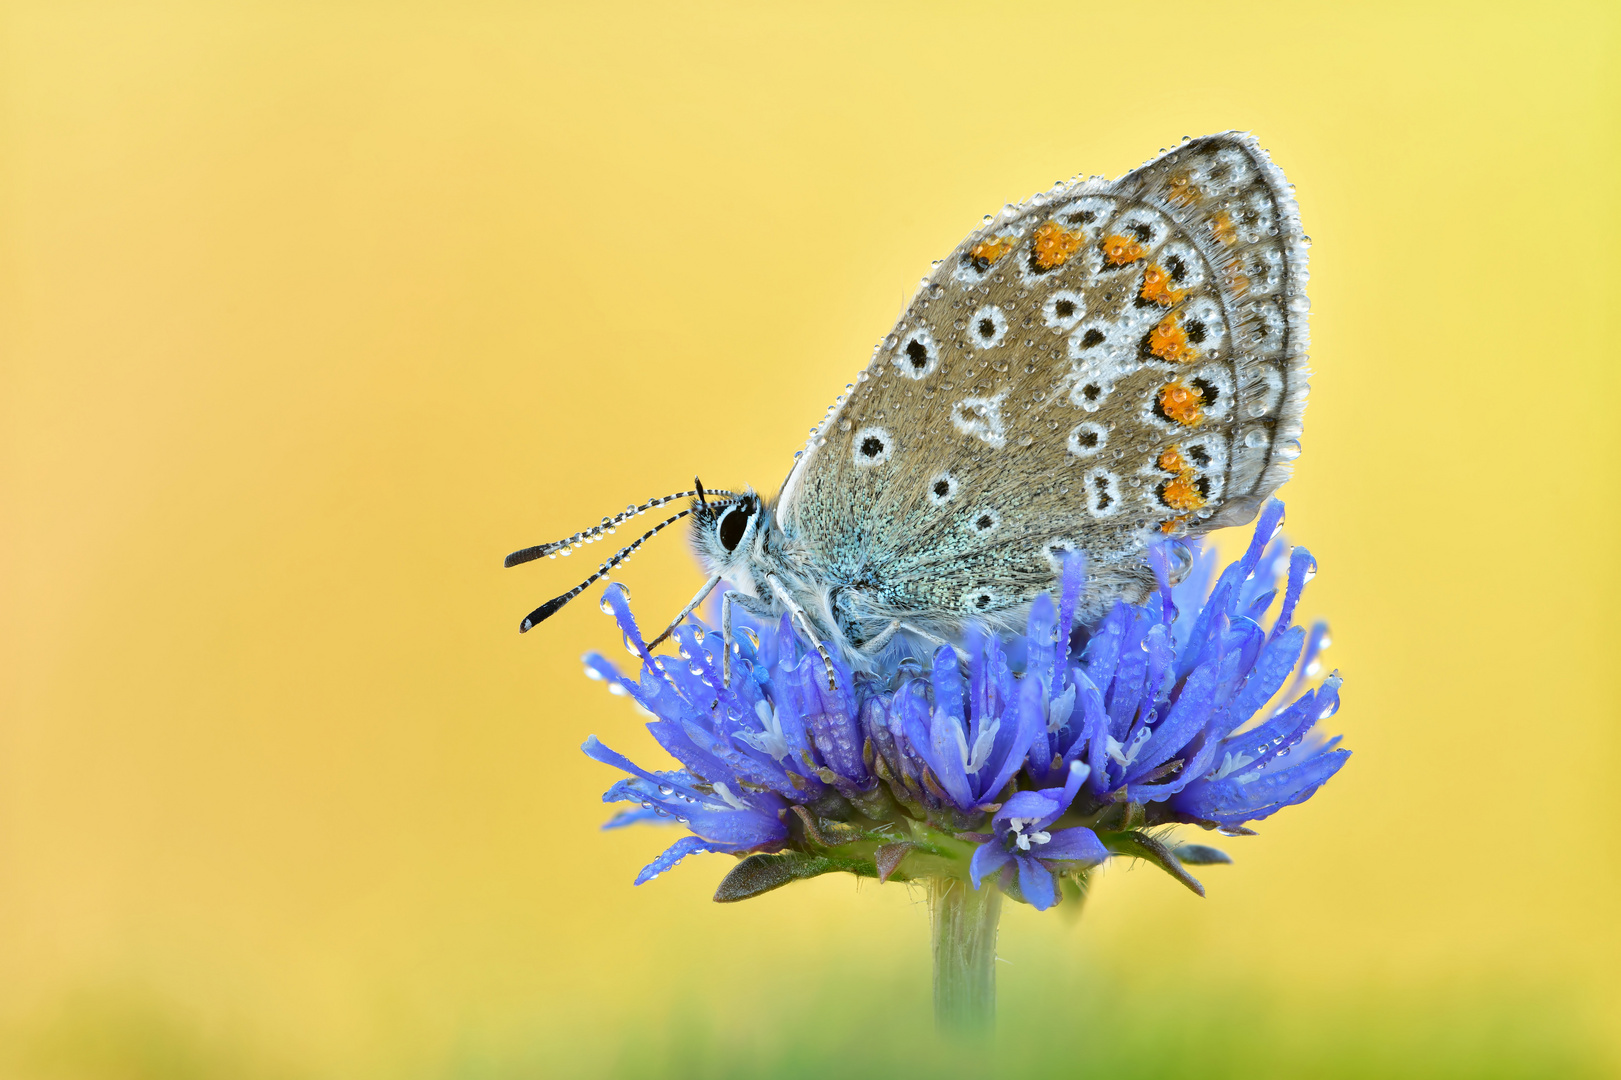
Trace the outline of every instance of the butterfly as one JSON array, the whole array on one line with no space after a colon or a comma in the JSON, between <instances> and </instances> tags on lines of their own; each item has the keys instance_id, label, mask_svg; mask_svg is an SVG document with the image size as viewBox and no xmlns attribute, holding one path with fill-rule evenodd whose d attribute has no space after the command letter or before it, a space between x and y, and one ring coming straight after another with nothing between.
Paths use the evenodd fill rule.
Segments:
<instances>
[{"instance_id":1,"label":"butterfly","mask_svg":"<svg viewBox=\"0 0 1621 1080\"><path fill-rule=\"evenodd\" d=\"M702 488L653 499L565 540L512 553L508 567L600 540L631 518L685 498L692 502L608 559L586 582L531 612L519 628L527 631L612 570L657 532L687 515L707 581L655 644L659 643L724 579L722 624L730 644L732 605L772 619L787 614L822 654L832 686L832 655L866 668L898 637L950 644L970 626L1015 630L1073 553L1087 559L1081 618L1100 618L1116 601L1141 602L1156 583L1145 553L1154 542L1248 522L1293 469L1307 395L1307 248L1292 188L1252 136L1231 130L1185 142L1115 180L1073 179L989 217L928 275L867 366L814 430L775 498Z\"/></svg>"}]
</instances>

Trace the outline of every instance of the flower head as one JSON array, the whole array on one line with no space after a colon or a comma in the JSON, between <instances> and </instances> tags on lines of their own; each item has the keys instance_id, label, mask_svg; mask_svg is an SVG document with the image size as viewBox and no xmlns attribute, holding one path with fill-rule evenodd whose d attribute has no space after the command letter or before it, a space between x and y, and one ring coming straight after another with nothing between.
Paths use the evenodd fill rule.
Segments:
<instances>
[{"instance_id":1,"label":"flower head","mask_svg":"<svg viewBox=\"0 0 1621 1080\"><path fill-rule=\"evenodd\" d=\"M1292 617L1315 566L1310 554L1277 538L1283 506L1275 500L1264 509L1246 552L1217 576L1213 551L1163 543L1149 553L1161 585L1142 605L1119 603L1094 626L1074 623L1085 578L1082 556L1067 557L1056 598L1043 594L1032 605L1024 635L1006 639L970 630L958 649L940 647L926 668L913 656L862 674L834 659L831 691L821 658L785 617L773 626L749 622L734 641L731 681L722 678L722 636L695 619L676 630L679 656L649 654L621 588L610 587L604 600L642 666L634 680L594 653L586 658L587 671L652 714L649 731L682 768L662 773L644 770L591 737L585 753L628 774L606 792L605 801L635 803L608 827L654 819L689 830L636 878L643 883L695 851L722 851L743 858L723 883L716 899L743 899L802 877L838 870L880 878L957 877L979 888L992 878L1003 892L1043 909L1057 902L1064 878L1077 880L1115 854L1148 859L1200 892L1184 864L1227 860L1203 845L1168 846L1157 827L1191 824L1244 835L1245 825L1309 798L1349 756L1316 728L1338 708L1339 677L1317 678L1326 629L1294 627Z\"/></svg>"}]
</instances>

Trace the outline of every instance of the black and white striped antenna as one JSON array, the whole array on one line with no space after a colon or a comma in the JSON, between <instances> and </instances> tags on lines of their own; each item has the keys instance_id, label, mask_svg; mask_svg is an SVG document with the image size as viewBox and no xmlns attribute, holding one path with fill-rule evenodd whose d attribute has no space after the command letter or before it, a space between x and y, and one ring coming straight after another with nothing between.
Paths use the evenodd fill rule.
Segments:
<instances>
[{"instance_id":1,"label":"black and white striped antenna","mask_svg":"<svg viewBox=\"0 0 1621 1080\"><path fill-rule=\"evenodd\" d=\"M509 568L544 557L555 558L559 555L567 556L577 549L614 533L619 525L650 510L680 499L696 497L707 506L707 494L732 499L736 496L730 491L706 491L695 477L695 489L651 499L640 505L633 505L612 518L604 517L599 524L563 540L522 549L507 556L503 565ZM691 506L662 521L620 550L578 586L538 607L522 620L519 627L520 633L526 632L558 611L582 592L622 563L641 546L664 528L693 512Z\"/></svg>"}]
</instances>

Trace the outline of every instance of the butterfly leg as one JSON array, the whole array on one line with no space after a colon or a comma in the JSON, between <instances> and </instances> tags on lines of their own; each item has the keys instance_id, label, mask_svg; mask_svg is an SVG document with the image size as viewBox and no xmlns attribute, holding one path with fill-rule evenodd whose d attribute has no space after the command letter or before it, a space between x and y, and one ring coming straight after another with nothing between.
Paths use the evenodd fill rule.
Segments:
<instances>
[{"instance_id":1,"label":"butterfly leg","mask_svg":"<svg viewBox=\"0 0 1621 1080\"><path fill-rule=\"evenodd\" d=\"M718 574L709 578L698 592L686 606L682 609L659 636L646 644L646 648L649 653L660 644L667 639L682 622L707 596L721 579Z\"/></svg>"},{"instance_id":2,"label":"butterfly leg","mask_svg":"<svg viewBox=\"0 0 1621 1080\"><path fill-rule=\"evenodd\" d=\"M767 575L767 581L773 592L798 622L802 631L815 647L823 662L829 691L837 690L835 671L830 653L825 645L815 633L803 608L797 604L775 575Z\"/></svg>"},{"instance_id":3,"label":"butterfly leg","mask_svg":"<svg viewBox=\"0 0 1621 1080\"><path fill-rule=\"evenodd\" d=\"M722 663L723 675L723 688L730 689L731 666L733 650L732 607L736 595L735 591L728 590L721 598L721 619L723 659Z\"/></svg>"},{"instance_id":4,"label":"butterfly leg","mask_svg":"<svg viewBox=\"0 0 1621 1080\"><path fill-rule=\"evenodd\" d=\"M868 657L874 656L887 645L901 629L903 625L899 619L891 621L887 627L877 635L860 646L857 651Z\"/></svg>"},{"instance_id":5,"label":"butterfly leg","mask_svg":"<svg viewBox=\"0 0 1621 1080\"><path fill-rule=\"evenodd\" d=\"M950 646L961 663L967 664L971 658L967 652L955 644L939 636L910 623L901 623L899 628L919 636L933 643L937 646Z\"/></svg>"}]
</instances>

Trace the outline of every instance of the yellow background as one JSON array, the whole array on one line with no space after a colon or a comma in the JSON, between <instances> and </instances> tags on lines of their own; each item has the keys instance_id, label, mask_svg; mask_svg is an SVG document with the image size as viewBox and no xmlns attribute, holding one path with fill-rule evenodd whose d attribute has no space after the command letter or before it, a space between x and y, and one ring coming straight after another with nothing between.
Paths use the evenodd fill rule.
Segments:
<instances>
[{"instance_id":1,"label":"yellow background","mask_svg":"<svg viewBox=\"0 0 1621 1080\"><path fill-rule=\"evenodd\" d=\"M705 855L641 889L629 880L673 832L597 832L610 773L577 753L588 733L647 759L652 745L629 708L580 676L581 651L619 646L590 600L520 639L517 618L578 579L582 559L501 570L506 551L571 533L628 502L705 481L774 491L808 428L865 361L925 270L987 212L1077 172L1118 174L1187 134L1251 128L1295 183L1312 250L1314 392L1287 527L1322 563L1303 613L1333 618L1351 765L1313 800L1231 845L1237 866L1210 868L1203 902L1152 870L1111 869L1080 922L1014 909L1003 922L1003 1054L1061 1076L1116 1054L1112 1074L1604 1075L1621 1068L1616 661L1618 18L1614 4L452 4L118 4L10 3L3 14L0 544L0 1074L19 1077L489 1077L582 1074L745 1076L799 1067L838 1046L842 1076L915 1047L927 1032L926 911L905 889L826 878L732 908L708 902L727 860ZM683 540L641 553L623 575L646 622L675 609L698 582Z\"/></svg>"}]
</instances>

